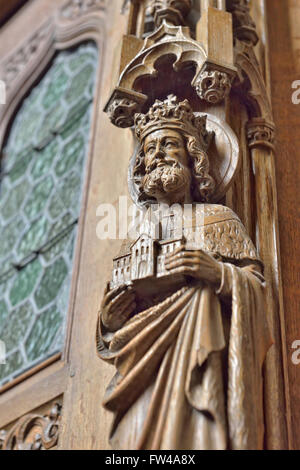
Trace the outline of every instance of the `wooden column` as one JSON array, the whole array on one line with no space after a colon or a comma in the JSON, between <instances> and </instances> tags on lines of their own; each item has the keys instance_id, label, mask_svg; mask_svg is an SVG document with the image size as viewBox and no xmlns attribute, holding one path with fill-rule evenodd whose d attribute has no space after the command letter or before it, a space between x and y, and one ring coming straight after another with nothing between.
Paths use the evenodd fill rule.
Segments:
<instances>
[{"instance_id":1,"label":"wooden column","mask_svg":"<svg viewBox=\"0 0 300 470\"><path fill-rule=\"evenodd\" d=\"M284 394L284 379L287 380L286 373L286 359L285 349L281 347L285 342L285 329L283 309L282 287L279 242L277 197L273 143L274 139L274 126L261 118L248 122L248 138L255 184L255 192L256 212L255 216L256 224L256 245L260 256L264 264L264 273L266 281L266 308L274 343L267 356L265 367L265 388L266 448L275 450L288 449L286 414L288 396Z\"/></svg>"}]
</instances>

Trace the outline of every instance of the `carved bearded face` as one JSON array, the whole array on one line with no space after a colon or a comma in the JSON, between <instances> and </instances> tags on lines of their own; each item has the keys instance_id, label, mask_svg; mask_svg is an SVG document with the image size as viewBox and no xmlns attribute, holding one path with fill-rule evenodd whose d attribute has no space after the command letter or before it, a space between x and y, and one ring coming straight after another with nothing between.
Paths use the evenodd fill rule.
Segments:
<instances>
[{"instance_id":1,"label":"carved bearded face","mask_svg":"<svg viewBox=\"0 0 300 470\"><path fill-rule=\"evenodd\" d=\"M190 194L191 176L191 171L189 165L189 155L187 151L185 142L181 134L175 130L167 129L163 129L154 132L146 137L143 148L145 157L145 175L143 181L143 185L145 193L160 202L174 203L179 202L186 202Z\"/></svg>"}]
</instances>

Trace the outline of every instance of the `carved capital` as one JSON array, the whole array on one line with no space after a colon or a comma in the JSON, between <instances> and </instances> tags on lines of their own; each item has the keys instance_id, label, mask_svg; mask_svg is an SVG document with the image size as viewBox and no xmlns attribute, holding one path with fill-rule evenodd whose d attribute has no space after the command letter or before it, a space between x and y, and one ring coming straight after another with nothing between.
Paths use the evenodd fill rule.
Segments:
<instances>
[{"instance_id":1,"label":"carved capital","mask_svg":"<svg viewBox=\"0 0 300 470\"><path fill-rule=\"evenodd\" d=\"M274 149L275 137L275 127L273 123L268 122L264 119L257 118L252 120L248 122L247 127L247 135L249 147L250 149L262 146Z\"/></svg>"},{"instance_id":2,"label":"carved capital","mask_svg":"<svg viewBox=\"0 0 300 470\"><path fill-rule=\"evenodd\" d=\"M259 40L258 35L256 31L256 25L252 18L250 14L249 0L227 0L227 7L228 11L232 13L233 22L233 26L234 36L240 40L249 42L256 45Z\"/></svg>"},{"instance_id":3,"label":"carved capital","mask_svg":"<svg viewBox=\"0 0 300 470\"><path fill-rule=\"evenodd\" d=\"M155 23L156 27L160 26L164 20L169 23L173 25L184 25L184 19L190 11L192 6L192 0L180 0L182 1L174 0L150 0L149 9L150 12L154 18Z\"/></svg>"},{"instance_id":4,"label":"carved capital","mask_svg":"<svg viewBox=\"0 0 300 470\"><path fill-rule=\"evenodd\" d=\"M202 99L212 104L217 104L221 102L225 97L229 95L231 88L232 82L234 77L232 73L215 69L206 69L201 71L194 84L197 93L200 99Z\"/></svg>"},{"instance_id":5,"label":"carved capital","mask_svg":"<svg viewBox=\"0 0 300 470\"><path fill-rule=\"evenodd\" d=\"M111 122L116 126L122 128L126 128L134 126L134 118L135 114L141 111L142 106L148 98L144 95L120 88L116 88L104 109L104 110L108 115Z\"/></svg>"},{"instance_id":6,"label":"carved capital","mask_svg":"<svg viewBox=\"0 0 300 470\"><path fill-rule=\"evenodd\" d=\"M12 429L8 433L4 430L0 431L0 450L47 450L54 447L57 443L59 434L59 430L61 411L61 404L55 404L47 415L43 416L36 414L30 414L22 417Z\"/></svg>"}]
</instances>

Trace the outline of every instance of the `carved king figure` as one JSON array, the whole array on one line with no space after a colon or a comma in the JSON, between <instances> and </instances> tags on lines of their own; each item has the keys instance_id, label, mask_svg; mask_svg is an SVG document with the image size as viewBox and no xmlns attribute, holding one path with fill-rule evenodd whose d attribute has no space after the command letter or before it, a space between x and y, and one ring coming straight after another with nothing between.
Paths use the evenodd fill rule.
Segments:
<instances>
[{"instance_id":1,"label":"carved king figure","mask_svg":"<svg viewBox=\"0 0 300 470\"><path fill-rule=\"evenodd\" d=\"M141 240L147 245L139 244L144 260L142 275L132 258L138 251L133 241L125 243L118 258L124 271L123 282L116 278L108 287L103 300L98 320L97 345L99 356L114 365L117 371L106 392L104 406L115 414L111 434L111 444L116 449L176 450L181 449L263 449L264 430L262 366L271 341L264 305L264 281L261 264L253 244L236 214L226 206L208 203L216 185L210 171L207 149L209 137L204 118L195 115L188 101L179 102L175 96L171 96L165 101L156 101L147 114L136 114L135 119L135 131L141 146L134 171L134 177L140 200L148 204L190 204L194 215L198 209L203 214L200 219L192 216L180 242L169 243L170 251L163 248L173 236L171 216L163 225L160 240ZM163 264L164 275L159 283L158 260Z\"/></svg>"}]
</instances>

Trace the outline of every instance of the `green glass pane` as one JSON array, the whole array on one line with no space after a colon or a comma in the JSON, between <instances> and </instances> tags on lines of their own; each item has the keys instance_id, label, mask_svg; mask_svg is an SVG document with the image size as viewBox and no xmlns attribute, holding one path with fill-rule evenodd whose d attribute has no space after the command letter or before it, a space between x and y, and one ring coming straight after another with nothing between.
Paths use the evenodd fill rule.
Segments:
<instances>
[{"instance_id":1,"label":"green glass pane","mask_svg":"<svg viewBox=\"0 0 300 470\"><path fill-rule=\"evenodd\" d=\"M74 230L72 234L72 238L71 238L66 251L68 258L71 262L73 260L75 244L77 230L78 229Z\"/></svg>"},{"instance_id":2,"label":"green glass pane","mask_svg":"<svg viewBox=\"0 0 300 470\"><path fill-rule=\"evenodd\" d=\"M59 295L56 301L57 306L60 312L67 312L69 303L70 291L71 280L71 276L69 275L65 280L63 284Z\"/></svg>"},{"instance_id":3,"label":"green glass pane","mask_svg":"<svg viewBox=\"0 0 300 470\"><path fill-rule=\"evenodd\" d=\"M68 273L68 269L66 264L63 258L60 258L53 263L53 264L46 268L44 274L36 291L35 296L35 301L38 308L42 308L54 300L57 296L64 280Z\"/></svg>"},{"instance_id":4,"label":"green glass pane","mask_svg":"<svg viewBox=\"0 0 300 470\"><path fill-rule=\"evenodd\" d=\"M58 130L61 125L63 124L66 111L63 104L58 104L55 108L46 115L38 129L36 133L35 144L38 148L42 148L50 142L53 137L53 133Z\"/></svg>"},{"instance_id":5,"label":"green glass pane","mask_svg":"<svg viewBox=\"0 0 300 470\"><path fill-rule=\"evenodd\" d=\"M43 87L37 86L24 101L18 113L13 125L8 142L7 148L14 153L20 151L22 151L29 146L32 139L33 134L34 130L39 123L40 115L40 108L39 104L43 91Z\"/></svg>"},{"instance_id":6,"label":"green glass pane","mask_svg":"<svg viewBox=\"0 0 300 470\"><path fill-rule=\"evenodd\" d=\"M49 211L50 217L54 220L56 219L64 212L65 208L63 203L59 195L56 191L52 196L51 201L49 207Z\"/></svg>"},{"instance_id":7,"label":"green glass pane","mask_svg":"<svg viewBox=\"0 0 300 470\"><path fill-rule=\"evenodd\" d=\"M62 322L62 317L56 306L52 306L47 310L38 316L38 317L26 342L25 347L27 356L30 361L34 361L42 356L45 357L50 350L54 339L59 328Z\"/></svg>"},{"instance_id":8,"label":"green glass pane","mask_svg":"<svg viewBox=\"0 0 300 470\"><path fill-rule=\"evenodd\" d=\"M72 238L73 236L74 227L71 227L67 233L62 236L62 238L48 248L47 247L47 251L43 254L43 258L45 259L47 263L52 262L58 255L63 253L66 251L68 244Z\"/></svg>"},{"instance_id":9,"label":"green glass pane","mask_svg":"<svg viewBox=\"0 0 300 470\"><path fill-rule=\"evenodd\" d=\"M97 59L97 54L94 54L90 52L86 52L79 54L70 59L69 64L68 63L69 69L73 72L75 72L82 67L82 64L89 61L94 61L96 57Z\"/></svg>"},{"instance_id":10,"label":"green glass pane","mask_svg":"<svg viewBox=\"0 0 300 470\"><path fill-rule=\"evenodd\" d=\"M59 145L57 139L55 139L41 151L39 152L39 156L36 160L31 172L33 179L37 179L48 174L51 168L53 162L58 152Z\"/></svg>"},{"instance_id":11,"label":"green glass pane","mask_svg":"<svg viewBox=\"0 0 300 470\"><path fill-rule=\"evenodd\" d=\"M45 109L52 107L60 100L64 93L68 85L69 78L67 73L64 70L64 64L60 64L52 75L51 80L45 93L42 103Z\"/></svg>"},{"instance_id":12,"label":"green glass pane","mask_svg":"<svg viewBox=\"0 0 300 470\"><path fill-rule=\"evenodd\" d=\"M30 150L29 152L24 154L21 159L18 160L15 164L10 170L9 173L9 178L12 183L13 183L18 180L25 175L27 169L31 162L34 158L36 156L34 151Z\"/></svg>"},{"instance_id":13,"label":"green glass pane","mask_svg":"<svg viewBox=\"0 0 300 470\"><path fill-rule=\"evenodd\" d=\"M59 190L60 195L63 202L66 208L74 209L74 208L78 209L79 198L81 191L81 176L77 173L73 172L67 176L64 180Z\"/></svg>"},{"instance_id":14,"label":"green glass pane","mask_svg":"<svg viewBox=\"0 0 300 470\"><path fill-rule=\"evenodd\" d=\"M82 96L84 93L86 88L94 74L94 69L93 65L89 64L87 64L84 68L73 77L70 87L66 95L66 101L70 103L78 99L78 97Z\"/></svg>"},{"instance_id":15,"label":"green glass pane","mask_svg":"<svg viewBox=\"0 0 300 470\"><path fill-rule=\"evenodd\" d=\"M28 180L25 179L17 185L12 188L8 194L4 205L1 212L3 219L9 219L15 216L21 208L24 201L29 191L30 185Z\"/></svg>"},{"instance_id":16,"label":"green glass pane","mask_svg":"<svg viewBox=\"0 0 300 470\"><path fill-rule=\"evenodd\" d=\"M18 241L21 235L24 225L23 221L20 217L16 220L14 220L5 226L0 228L1 235L0 252L0 258L7 255L14 247Z\"/></svg>"},{"instance_id":17,"label":"green glass pane","mask_svg":"<svg viewBox=\"0 0 300 470\"><path fill-rule=\"evenodd\" d=\"M9 311L6 302L3 300L1 300L0 303L0 339L3 337L2 332L2 330L6 321Z\"/></svg>"},{"instance_id":18,"label":"green glass pane","mask_svg":"<svg viewBox=\"0 0 300 470\"><path fill-rule=\"evenodd\" d=\"M36 285L43 267L38 259L30 263L17 274L16 278L13 283L9 295L12 306L16 305L25 299L30 296Z\"/></svg>"},{"instance_id":19,"label":"green glass pane","mask_svg":"<svg viewBox=\"0 0 300 470\"><path fill-rule=\"evenodd\" d=\"M6 345L7 352L17 348L28 330L29 326L32 322L34 318L34 311L32 306L30 302L25 303L16 309L10 314L2 331L2 339Z\"/></svg>"},{"instance_id":20,"label":"green glass pane","mask_svg":"<svg viewBox=\"0 0 300 470\"><path fill-rule=\"evenodd\" d=\"M16 270L12 270L8 275L1 276L0 279L0 297L3 298L5 294L8 290L8 285L10 281L11 278L15 276Z\"/></svg>"},{"instance_id":21,"label":"green glass pane","mask_svg":"<svg viewBox=\"0 0 300 470\"><path fill-rule=\"evenodd\" d=\"M46 217L42 217L33 223L29 229L24 235L18 247L18 252L19 260L26 256L30 253L40 248L45 242L47 238L47 232L48 222Z\"/></svg>"},{"instance_id":22,"label":"green glass pane","mask_svg":"<svg viewBox=\"0 0 300 470\"><path fill-rule=\"evenodd\" d=\"M52 225L49 231L49 237L51 240L58 235L69 226L74 223L74 218L71 213L68 212L62 217Z\"/></svg>"},{"instance_id":23,"label":"green glass pane","mask_svg":"<svg viewBox=\"0 0 300 470\"><path fill-rule=\"evenodd\" d=\"M9 180L5 175L1 181L0 179L0 217L1 215L1 210L4 205L5 205L6 198L11 188L11 186Z\"/></svg>"},{"instance_id":24,"label":"green glass pane","mask_svg":"<svg viewBox=\"0 0 300 470\"><path fill-rule=\"evenodd\" d=\"M81 98L78 103L71 107L68 113L64 124L60 130L61 135L64 140L66 139L74 133L76 128L78 128L79 124L79 120L84 116L90 106L91 100L87 98Z\"/></svg>"},{"instance_id":25,"label":"green glass pane","mask_svg":"<svg viewBox=\"0 0 300 470\"><path fill-rule=\"evenodd\" d=\"M16 258L14 252L12 251L5 257L1 259L0 260L0 285L6 279L9 277L9 273L14 274L15 270L14 265Z\"/></svg>"},{"instance_id":26,"label":"green glass pane","mask_svg":"<svg viewBox=\"0 0 300 470\"><path fill-rule=\"evenodd\" d=\"M41 211L43 211L47 203L52 191L54 185L52 176L48 176L32 189L32 192L28 201L25 206L25 213L29 219L34 218L39 215Z\"/></svg>"},{"instance_id":27,"label":"green glass pane","mask_svg":"<svg viewBox=\"0 0 300 470\"><path fill-rule=\"evenodd\" d=\"M41 117L40 111L37 107L37 109L33 110L32 114L27 115L29 116L24 116L16 137L15 144L15 148L26 149L33 146L33 137L36 131L40 127Z\"/></svg>"},{"instance_id":28,"label":"green glass pane","mask_svg":"<svg viewBox=\"0 0 300 470\"><path fill-rule=\"evenodd\" d=\"M55 171L58 176L62 176L75 166L80 154L83 155L85 143L82 136L79 135L73 139L62 148L61 157L57 164L56 163Z\"/></svg>"},{"instance_id":29,"label":"green glass pane","mask_svg":"<svg viewBox=\"0 0 300 470\"><path fill-rule=\"evenodd\" d=\"M33 156L34 151L32 148L23 150L19 151L15 148L8 151L6 148L5 153L5 157L3 161L3 169L7 172L11 173L10 178L13 181L17 180L21 175L25 173L30 162ZM22 170L24 164L24 172Z\"/></svg>"},{"instance_id":30,"label":"green glass pane","mask_svg":"<svg viewBox=\"0 0 300 470\"><path fill-rule=\"evenodd\" d=\"M2 365L0 365L0 382L5 383L5 379L18 370L23 366L23 360L21 354L17 352L7 357L6 362L6 364Z\"/></svg>"},{"instance_id":31,"label":"green glass pane","mask_svg":"<svg viewBox=\"0 0 300 470\"><path fill-rule=\"evenodd\" d=\"M0 182L0 339L4 332L9 344L10 363L1 370L0 382L3 383L55 352L61 350L65 327L63 321L68 309L72 268L72 261L77 229L75 225L79 215L82 178L90 131L90 120L98 53L95 45L88 43L67 51L58 53L42 79L20 106L9 133L1 164L2 178Z\"/></svg>"}]
</instances>

